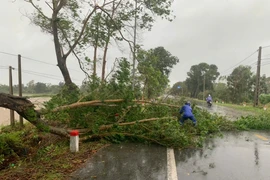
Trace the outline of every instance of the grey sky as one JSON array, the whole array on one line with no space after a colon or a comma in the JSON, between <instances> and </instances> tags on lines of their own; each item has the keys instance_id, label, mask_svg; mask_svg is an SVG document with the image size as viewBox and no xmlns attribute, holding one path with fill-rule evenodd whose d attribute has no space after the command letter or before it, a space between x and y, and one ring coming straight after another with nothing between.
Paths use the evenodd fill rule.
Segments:
<instances>
[{"instance_id":1,"label":"grey sky","mask_svg":"<svg viewBox=\"0 0 270 180\"><path fill-rule=\"evenodd\" d=\"M259 46L266 46L270 45L270 0L174 0L173 8L176 19L172 22L168 22L164 20L157 20L151 32L146 32L142 34L144 46L147 49L159 46L163 46L175 56L179 57L180 63L174 67L170 76L171 85L178 81L182 81L186 79L186 74L189 70L191 66L203 62L217 65L222 75L228 75L234 68L228 69L235 65L249 55L257 50ZM56 84L63 79L59 70L55 65L56 61L52 39L51 37L42 33L39 28L30 24L29 20L21 15L20 11L31 10L24 2L11 3L11 0L5 0L0 7L1 16L0 41L0 51L16 54L20 53L23 56L48 63L50 64L43 64L36 61L23 60L23 83L25 84L32 80L36 82L43 82ZM8 71L5 67L10 65L17 68L17 61L15 56L10 56L0 53L0 84L8 84ZM68 62L68 67L72 69L70 72L75 83L79 85L84 76L83 72L79 72L79 67L77 61L72 58ZM264 65L270 63L270 60L263 60L262 73L270 77L270 65ZM256 62L257 57L257 53L242 63L248 65ZM270 58L270 48L263 48L263 58ZM43 73L39 75L51 74L53 79L30 74L34 72ZM17 84L17 71L14 71L14 84ZM110 51L110 58L114 58L112 54L121 54ZM255 63L252 70L255 72L256 68Z\"/></svg>"}]
</instances>

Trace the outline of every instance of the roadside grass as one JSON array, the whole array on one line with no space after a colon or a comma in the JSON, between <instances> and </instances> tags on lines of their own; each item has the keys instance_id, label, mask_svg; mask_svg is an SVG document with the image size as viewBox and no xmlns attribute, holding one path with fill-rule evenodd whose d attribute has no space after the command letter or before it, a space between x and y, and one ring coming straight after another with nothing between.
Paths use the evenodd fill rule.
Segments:
<instances>
[{"instance_id":1,"label":"roadside grass","mask_svg":"<svg viewBox=\"0 0 270 180\"><path fill-rule=\"evenodd\" d=\"M4 154L4 156L0 156L0 179L2 180L18 179L22 180L31 179L42 179L51 180L60 179L58 180L68 179L69 175L78 168L99 149L108 145L107 142L100 141L96 142L80 143L80 151L76 153L71 153L69 149L69 140L58 136L46 133L38 132L31 124L27 124L22 131L18 126L16 129L12 129L8 126L3 128L0 134L0 154Z\"/></svg>"}]
</instances>

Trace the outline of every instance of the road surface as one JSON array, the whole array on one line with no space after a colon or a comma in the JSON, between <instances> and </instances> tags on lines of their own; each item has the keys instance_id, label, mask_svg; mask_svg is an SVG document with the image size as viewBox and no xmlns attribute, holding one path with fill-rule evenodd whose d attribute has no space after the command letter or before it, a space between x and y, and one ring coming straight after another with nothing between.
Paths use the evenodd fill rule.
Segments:
<instances>
[{"instance_id":1,"label":"road surface","mask_svg":"<svg viewBox=\"0 0 270 180\"><path fill-rule=\"evenodd\" d=\"M205 110L209 111L211 113L215 113L221 116L225 116L228 120L235 120L240 117L242 116L253 115L255 114L253 112L243 111L228 107L223 106L219 106L219 105L214 103L212 106L213 107L208 108L206 103L198 103L197 107L198 107Z\"/></svg>"},{"instance_id":2,"label":"road surface","mask_svg":"<svg viewBox=\"0 0 270 180\"><path fill-rule=\"evenodd\" d=\"M225 133L222 138L210 139L206 141L201 149L188 149L184 150L176 149L169 149L155 145L131 144L114 144L100 151L90 159L87 162L82 168L72 174L70 180L84 180L88 179L107 180L196 180L270 180L270 174L269 168L270 162L269 153L270 155L270 132L256 131ZM216 113L222 113L229 116L232 120L242 115L247 115L247 113L243 114L239 112L226 107L213 106L210 111Z\"/></svg>"},{"instance_id":3,"label":"road surface","mask_svg":"<svg viewBox=\"0 0 270 180\"><path fill-rule=\"evenodd\" d=\"M71 180L90 180L90 179L105 180L191 180L266 180L270 179L270 173L269 169L270 161L269 155L270 153L270 145L269 141L270 137L270 132L254 132L245 132L224 134L224 138L219 138L211 139L205 143L202 149L190 149L182 150L176 149L172 150L173 156L168 156L170 150L163 147L152 145L151 146L139 144L115 144L101 150L95 155L80 169L72 174ZM173 157L173 161L170 159Z\"/></svg>"}]
</instances>

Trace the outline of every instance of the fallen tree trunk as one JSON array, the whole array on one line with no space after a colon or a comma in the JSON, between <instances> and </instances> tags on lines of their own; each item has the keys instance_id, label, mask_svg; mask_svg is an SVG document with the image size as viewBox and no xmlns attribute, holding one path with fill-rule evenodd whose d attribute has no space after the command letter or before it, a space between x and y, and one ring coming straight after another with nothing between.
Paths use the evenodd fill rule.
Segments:
<instances>
[{"instance_id":1,"label":"fallen tree trunk","mask_svg":"<svg viewBox=\"0 0 270 180\"><path fill-rule=\"evenodd\" d=\"M78 102L71 104L58 107L52 110L52 112L56 112L61 110L72 109L81 107L85 107L95 105L100 105L106 103L116 103L123 102L126 100L122 99L111 99L107 100L96 100L84 102ZM149 101L141 100L133 100L132 102L139 104L146 104L161 105L175 108L179 108L179 106L163 103L158 103Z\"/></svg>"},{"instance_id":2,"label":"fallen tree trunk","mask_svg":"<svg viewBox=\"0 0 270 180\"><path fill-rule=\"evenodd\" d=\"M137 123L149 122L152 121L161 120L172 119L176 119L176 117L172 116L169 117L156 118L152 118L146 119L130 122L122 123L117 123L116 125L120 126L133 125ZM111 128L116 124L111 124L109 125L104 125L100 126L99 130L106 130Z\"/></svg>"},{"instance_id":3,"label":"fallen tree trunk","mask_svg":"<svg viewBox=\"0 0 270 180\"><path fill-rule=\"evenodd\" d=\"M0 93L0 107L8 108L8 109L16 111L16 112L29 122L35 126L40 130L43 131L48 132L62 136L68 137L68 131L62 128L58 128L56 127L50 126L43 120L42 119L40 113L34 109L36 107L35 106L32 102L27 99L23 97L15 96L3 93Z\"/></svg>"},{"instance_id":4,"label":"fallen tree trunk","mask_svg":"<svg viewBox=\"0 0 270 180\"><path fill-rule=\"evenodd\" d=\"M48 125L45 120L44 121L41 117L42 114L39 111L35 110L35 105L30 101L24 97L21 97L7 94L3 93L0 93L0 107L8 108L8 109L16 111L16 112L29 122L37 127L39 130L52 133L58 135L66 137L69 137L69 132L70 130L64 128L60 128ZM112 99L110 100L97 100L85 102L77 102L72 104L59 107L54 109L55 112L62 110L69 109L77 108L81 107L85 107L93 105L104 105L104 103L111 103L124 102L124 99ZM116 124L120 126L132 125L138 123L140 123L152 121L170 119L174 119L177 117L172 116L171 117L155 118L145 119L132 122L120 123ZM158 103L142 100L133 100L135 101L131 101L140 104L146 104L163 105L171 107L178 108L178 106L162 103ZM105 130L113 127L114 123L110 125L104 125L100 126L99 130ZM83 129L82 132L89 132L92 130Z\"/></svg>"}]
</instances>

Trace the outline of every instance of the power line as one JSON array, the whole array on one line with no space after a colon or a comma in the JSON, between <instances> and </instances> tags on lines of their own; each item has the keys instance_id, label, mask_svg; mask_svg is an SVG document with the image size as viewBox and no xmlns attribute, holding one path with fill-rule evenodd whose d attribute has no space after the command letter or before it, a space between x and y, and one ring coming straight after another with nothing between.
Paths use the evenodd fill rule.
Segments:
<instances>
[{"instance_id":1,"label":"power line","mask_svg":"<svg viewBox=\"0 0 270 180\"><path fill-rule=\"evenodd\" d=\"M257 50L251 54L239 62L233 66L232 66L229 68L221 72L221 74L235 67L243 62L255 54L258 50Z\"/></svg>"},{"instance_id":2,"label":"power line","mask_svg":"<svg viewBox=\"0 0 270 180\"><path fill-rule=\"evenodd\" d=\"M23 56L21 56L22 58L32 61L39 62L44 64L51 65L55 67L56 67L56 65L51 63L49 63L42 61L31 58Z\"/></svg>"},{"instance_id":3,"label":"power line","mask_svg":"<svg viewBox=\"0 0 270 180\"><path fill-rule=\"evenodd\" d=\"M1 51L0 52L2 54L4 54L12 56L19 56L15 54L14 54Z\"/></svg>"},{"instance_id":4,"label":"power line","mask_svg":"<svg viewBox=\"0 0 270 180\"><path fill-rule=\"evenodd\" d=\"M262 48L266 48L270 47L270 45L266 46L262 47Z\"/></svg>"},{"instance_id":5,"label":"power line","mask_svg":"<svg viewBox=\"0 0 270 180\"><path fill-rule=\"evenodd\" d=\"M28 60L37 62L49 65L56 67L58 65L50 63L39 60L24 56L20 56L23 58ZM12 56L16 56L17 58L18 55L6 52L0 51L0 53ZM68 69L73 71L80 72L80 71L74 69L68 68Z\"/></svg>"},{"instance_id":6,"label":"power line","mask_svg":"<svg viewBox=\"0 0 270 180\"><path fill-rule=\"evenodd\" d=\"M266 62L267 63L264 63L260 66L270 65L270 62Z\"/></svg>"},{"instance_id":7,"label":"power line","mask_svg":"<svg viewBox=\"0 0 270 180\"><path fill-rule=\"evenodd\" d=\"M23 73L28 74L29 74L42 77L50 79L59 80L61 80L59 81L63 80L63 79L52 77L48 77L50 76L43 75L36 73L24 71L22 71Z\"/></svg>"},{"instance_id":8,"label":"power line","mask_svg":"<svg viewBox=\"0 0 270 180\"><path fill-rule=\"evenodd\" d=\"M28 70L22 70L23 73L35 75L43 77L50 78L58 80L63 80L63 78L62 77L49 74L37 72ZM75 79L72 80L79 81L81 80ZM19 71L17 70L19 69L15 68L16 71Z\"/></svg>"},{"instance_id":9,"label":"power line","mask_svg":"<svg viewBox=\"0 0 270 180\"><path fill-rule=\"evenodd\" d=\"M50 77L62 78L62 77L49 74L41 73L33 71L25 70L21 70L24 72L26 72L38 74Z\"/></svg>"},{"instance_id":10,"label":"power line","mask_svg":"<svg viewBox=\"0 0 270 180\"><path fill-rule=\"evenodd\" d=\"M34 61L46 64L51 65L55 67L57 66L57 65L50 63L49 63L42 61L31 58L23 56L21 57L24 58L28 60ZM79 71L74 69L68 68L70 70L76 71L77 72L81 72Z\"/></svg>"}]
</instances>

